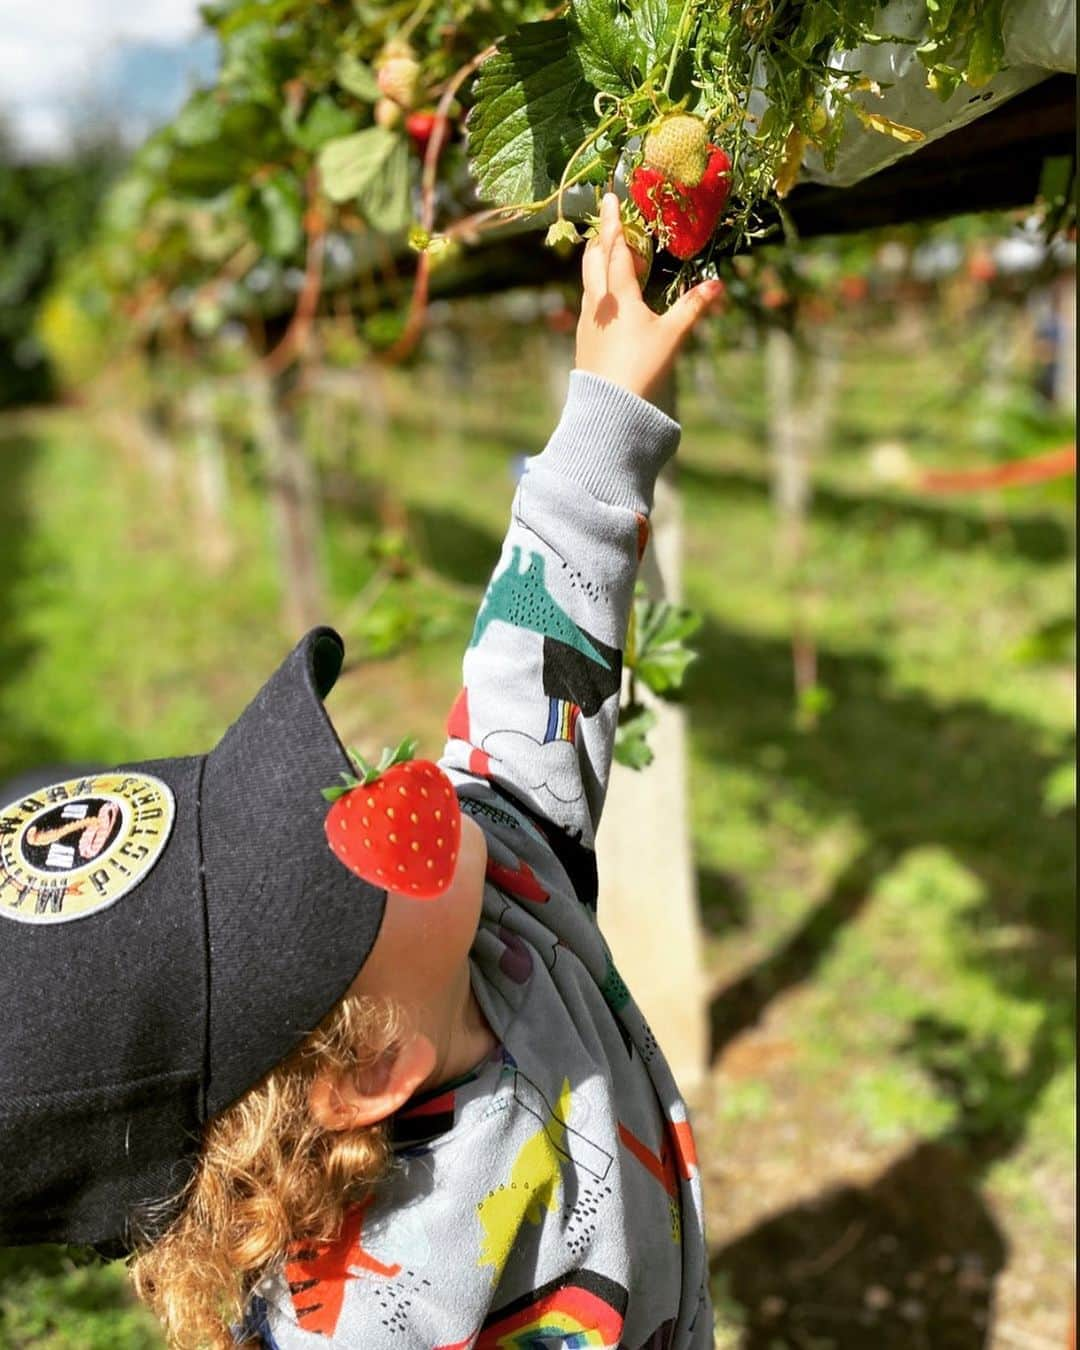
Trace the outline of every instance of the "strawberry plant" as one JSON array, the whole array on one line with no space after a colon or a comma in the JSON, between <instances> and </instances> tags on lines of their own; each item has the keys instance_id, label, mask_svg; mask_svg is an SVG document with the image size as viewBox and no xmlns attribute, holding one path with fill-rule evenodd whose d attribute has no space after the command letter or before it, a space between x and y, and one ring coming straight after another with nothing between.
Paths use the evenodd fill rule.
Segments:
<instances>
[{"instance_id":1,"label":"strawberry plant","mask_svg":"<svg viewBox=\"0 0 1080 1350\"><path fill-rule=\"evenodd\" d=\"M741 0L711 6L696 0L570 0L555 18L519 25L480 68L467 121L469 164L483 198L495 204L494 220L555 209L560 227L572 187L624 182L656 242L681 262L665 298L705 273L716 253L741 248L763 233L762 204L791 190L808 149L815 146L828 168L850 126L912 142L922 139L920 131L894 123L874 107L881 86L836 64L838 54L891 39L875 0L838 0L834 4ZM962 78L979 88L1004 59L1000 33L1002 7L961 0L953 5L926 4L926 39L918 49L930 86L947 96ZM570 237L558 227L548 234L553 244Z\"/></svg>"},{"instance_id":2,"label":"strawberry plant","mask_svg":"<svg viewBox=\"0 0 1080 1350\"><path fill-rule=\"evenodd\" d=\"M620 706L614 751L615 760L633 769L645 768L654 758L645 738L656 722L655 713L640 701L637 694L638 681L663 700L677 699L687 670L698 654L684 641L702 626L702 615L687 607L648 599L644 583L638 580L629 621L623 663L630 676L627 700Z\"/></svg>"},{"instance_id":3,"label":"strawberry plant","mask_svg":"<svg viewBox=\"0 0 1080 1350\"><path fill-rule=\"evenodd\" d=\"M157 375L154 401L168 405L201 357L204 368L246 361L282 420L295 365L324 357L336 323L365 356L402 361L421 339L433 273L477 275L463 255L486 232L534 221L560 251L575 249L601 190L613 184L624 197L623 222L651 303L658 307L773 230L770 202L789 193L811 148L829 165L847 134L919 138L881 114L878 86L840 57L891 40L887 7L873 0L561 0L410 0L393 7L379 0L211 0L200 12L220 43L220 63L213 86L194 92L173 121L150 136L109 198L98 237L68 272L48 310L52 338L80 332L80 357L101 367L126 345ZM945 96L962 80L979 89L1002 63L1001 27L1008 0L915 0L911 17L928 84ZM299 503L284 475L266 478L281 526L283 591L293 587L296 613L314 592L288 579L315 575L314 509Z\"/></svg>"},{"instance_id":4,"label":"strawberry plant","mask_svg":"<svg viewBox=\"0 0 1080 1350\"><path fill-rule=\"evenodd\" d=\"M111 197L100 235L89 254L98 285L88 304L111 307L110 331L122 322L137 345L179 332L206 344L233 318L245 322L255 346L266 340L261 321L292 309L321 314L342 294L355 306L357 279L379 266L369 235L424 239L424 271L453 264L459 244L519 218L557 219L551 242L565 249L581 239L574 225L593 207L592 190L615 182L637 202L631 218L667 258L665 299L714 269L718 254L746 247L765 231L763 204L790 191L811 148L829 165L843 136L853 132L915 140L921 135L882 116L875 82L837 64L839 54L893 39L878 0L723 0L569 0L553 9L541 0L417 0L411 8L363 0L347 6L300 0L213 0L201 12L221 44L215 86L195 92L171 124L152 134ZM945 97L963 80L980 89L1003 61L1001 29L1008 0L918 1L916 48L931 86ZM296 359L315 335L307 317L280 359ZM293 268L307 271L306 287L289 286ZM345 262L326 265L326 240ZM687 175L684 152L700 166Z\"/></svg>"}]
</instances>

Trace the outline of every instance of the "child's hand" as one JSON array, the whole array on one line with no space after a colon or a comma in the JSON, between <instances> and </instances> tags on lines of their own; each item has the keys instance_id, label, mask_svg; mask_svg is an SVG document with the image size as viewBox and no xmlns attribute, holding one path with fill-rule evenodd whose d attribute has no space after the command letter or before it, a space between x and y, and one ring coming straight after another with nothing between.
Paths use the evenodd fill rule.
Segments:
<instances>
[{"instance_id":1,"label":"child's hand","mask_svg":"<svg viewBox=\"0 0 1080 1350\"><path fill-rule=\"evenodd\" d=\"M661 384L686 336L703 315L718 309L725 290L721 281L706 281L687 291L665 315L657 315L644 303L631 250L623 234L617 196L609 192L602 198L600 232L587 244L582 262L584 292L576 339L575 368L600 375L642 397L649 399Z\"/></svg>"}]
</instances>

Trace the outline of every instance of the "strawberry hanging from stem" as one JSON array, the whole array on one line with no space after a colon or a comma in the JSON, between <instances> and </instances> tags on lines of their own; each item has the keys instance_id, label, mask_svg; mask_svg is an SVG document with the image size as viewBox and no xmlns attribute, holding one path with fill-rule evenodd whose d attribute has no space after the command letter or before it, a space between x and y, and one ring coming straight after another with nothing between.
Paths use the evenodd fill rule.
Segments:
<instances>
[{"instance_id":1,"label":"strawberry hanging from stem","mask_svg":"<svg viewBox=\"0 0 1080 1350\"><path fill-rule=\"evenodd\" d=\"M710 141L706 124L693 114L678 113L663 117L644 138L642 163L633 170L629 185L630 195L647 222L656 232L659 243L683 261L697 255L710 241L728 198L731 184L731 162L723 149Z\"/></svg>"},{"instance_id":2,"label":"strawberry hanging from stem","mask_svg":"<svg viewBox=\"0 0 1080 1350\"><path fill-rule=\"evenodd\" d=\"M322 789L322 796L332 803L323 825L331 848L342 864L373 885L418 899L435 899L446 891L453 880L460 848L461 814L459 802L447 775L432 761L412 759L417 741L406 736L395 749L385 748L377 766L371 766L355 751L348 752L360 777L342 771L343 786Z\"/></svg>"}]
</instances>

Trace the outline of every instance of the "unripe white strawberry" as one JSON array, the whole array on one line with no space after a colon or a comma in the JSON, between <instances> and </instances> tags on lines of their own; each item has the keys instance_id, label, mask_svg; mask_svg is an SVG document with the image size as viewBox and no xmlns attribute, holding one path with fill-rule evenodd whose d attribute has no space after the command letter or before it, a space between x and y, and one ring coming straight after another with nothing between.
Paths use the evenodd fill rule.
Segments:
<instances>
[{"instance_id":1,"label":"unripe white strawberry","mask_svg":"<svg viewBox=\"0 0 1080 1350\"><path fill-rule=\"evenodd\" d=\"M646 165L657 170L670 180L693 188L700 183L707 167L709 154L709 135L704 122L696 116L676 113L666 116L646 135L643 145L643 160Z\"/></svg>"},{"instance_id":2,"label":"unripe white strawberry","mask_svg":"<svg viewBox=\"0 0 1080 1350\"><path fill-rule=\"evenodd\" d=\"M400 124L404 115L402 107L391 98L383 97L375 104L374 113L374 119L377 125L385 129L393 129Z\"/></svg>"},{"instance_id":3,"label":"unripe white strawberry","mask_svg":"<svg viewBox=\"0 0 1080 1350\"><path fill-rule=\"evenodd\" d=\"M382 94L405 109L412 109L416 104L420 90L421 67L408 45L396 41L387 44L377 61L377 83Z\"/></svg>"}]
</instances>

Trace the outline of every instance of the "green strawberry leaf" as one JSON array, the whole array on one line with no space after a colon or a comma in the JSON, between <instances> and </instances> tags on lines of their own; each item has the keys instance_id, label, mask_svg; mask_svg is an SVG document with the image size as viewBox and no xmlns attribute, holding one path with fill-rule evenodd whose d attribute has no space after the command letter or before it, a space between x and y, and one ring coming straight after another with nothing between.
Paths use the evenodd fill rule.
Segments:
<instances>
[{"instance_id":1,"label":"green strawberry leaf","mask_svg":"<svg viewBox=\"0 0 1080 1350\"><path fill-rule=\"evenodd\" d=\"M299 248L303 239L303 194L299 183L291 173L282 169L258 186L256 200L256 209L252 222L252 232L256 243L270 256L281 259L290 258Z\"/></svg>"},{"instance_id":2,"label":"green strawberry leaf","mask_svg":"<svg viewBox=\"0 0 1080 1350\"><path fill-rule=\"evenodd\" d=\"M682 10L681 0L641 0L634 12L645 69L641 72L643 76L648 74L647 67L657 61L661 61L669 55L678 28Z\"/></svg>"},{"instance_id":3,"label":"green strawberry leaf","mask_svg":"<svg viewBox=\"0 0 1080 1350\"><path fill-rule=\"evenodd\" d=\"M804 56L808 56L818 45L834 36L836 31L836 16L830 5L803 5L798 24L790 40L793 50Z\"/></svg>"},{"instance_id":4,"label":"green strawberry leaf","mask_svg":"<svg viewBox=\"0 0 1080 1350\"><path fill-rule=\"evenodd\" d=\"M191 96L174 121L171 130L178 144L188 147L206 144L215 140L221 135L224 121L224 106L221 100L209 91L200 91Z\"/></svg>"},{"instance_id":5,"label":"green strawberry leaf","mask_svg":"<svg viewBox=\"0 0 1080 1350\"><path fill-rule=\"evenodd\" d=\"M350 786L365 786L377 780L390 768L397 764L408 762L414 758L418 742L414 737L406 736L395 748L384 747L378 765L372 766L356 749L350 748L348 753L360 776L359 780L350 778L345 772L341 775Z\"/></svg>"},{"instance_id":6,"label":"green strawberry leaf","mask_svg":"<svg viewBox=\"0 0 1080 1350\"><path fill-rule=\"evenodd\" d=\"M384 162L382 170L358 196L358 208L374 230L383 234L394 234L407 229L412 219L410 158L407 137L399 132L391 132L394 141Z\"/></svg>"},{"instance_id":7,"label":"green strawberry leaf","mask_svg":"<svg viewBox=\"0 0 1080 1350\"><path fill-rule=\"evenodd\" d=\"M639 626L638 643L639 653L648 651L652 648L679 642L699 629L703 621L701 614L687 607L673 605L665 601L645 603Z\"/></svg>"},{"instance_id":8,"label":"green strawberry leaf","mask_svg":"<svg viewBox=\"0 0 1080 1350\"><path fill-rule=\"evenodd\" d=\"M414 737L406 736L395 749L384 748L378 768L381 773L396 764L407 762L414 758L418 742Z\"/></svg>"},{"instance_id":9,"label":"green strawberry leaf","mask_svg":"<svg viewBox=\"0 0 1080 1350\"><path fill-rule=\"evenodd\" d=\"M593 101L596 91L586 78L580 61L570 47L567 22L562 18L523 24L499 44L498 50L481 65L473 86L474 103L467 117L469 167L482 199L501 205L516 205L548 196L557 184L557 173L595 124Z\"/></svg>"},{"instance_id":10,"label":"green strawberry leaf","mask_svg":"<svg viewBox=\"0 0 1080 1350\"><path fill-rule=\"evenodd\" d=\"M327 801L334 802L355 788L363 784L353 776L343 771L339 775L342 779L344 785L321 789L321 794Z\"/></svg>"},{"instance_id":11,"label":"green strawberry leaf","mask_svg":"<svg viewBox=\"0 0 1080 1350\"><path fill-rule=\"evenodd\" d=\"M348 753L360 776L357 785L365 785L374 781L379 775L379 770L369 764L366 760L357 750L350 748ZM343 772L342 777L348 778Z\"/></svg>"},{"instance_id":12,"label":"green strawberry leaf","mask_svg":"<svg viewBox=\"0 0 1080 1350\"><path fill-rule=\"evenodd\" d=\"M302 121L298 121L293 113L287 109L282 116L283 128L293 143L310 152L316 152L324 145L345 136L355 128L358 114L337 105L331 96L322 93L314 102L310 110Z\"/></svg>"},{"instance_id":13,"label":"green strawberry leaf","mask_svg":"<svg viewBox=\"0 0 1080 1350\"><path fill-rule=\"evenodd\" d=\"M656 723L656 716L653 711L637 704L628 704L620 708L613 753L614 759L630 768L640 770L652 762L654 756L646 741L646 734Z\"/></svg>"},{"instance_id":14,"label":"green strawberry leaf","mask_svg":"<svg viewBox=\"0 0 1080 1350\"><path fill-rule=\"evenodd\" d=\"M270 110L252 101L240 99L220 104L216 112L207 99L195 98L188 106L190 120L184 120L182 138L166 150L167 141L161 141L162 159L160 167L163 184L177 197L211 197L228 191L238 183L246 182L258 168L283 156L287 147L276 118Z\"/></svg>"},{"instance_id":15,"label":"green strawberry leaf","mask_svg":"<svg viewBox=\"0 0 1080 1350\"><path fill-rule=\"evenodd\" d=\"M963 78L969 87L977 89L984 87L1001 67L1004 60L1004 44L1001 0L987 0L978 9L978 18Z\"/></svg>"},{"instance_id":16,"label":"green strawberry leaf","mask_svg":"<svg viewBox=\"0 0 1080 1350\"><path fill-rule=\"evenodd\" d=\"M370 67L350 54L343 54L338 61L335 71L335 76L339 85L349 93L362 100L371 103L377 102L381 96L376 76Z\"/></svg>"},{"instance_id":17,"label":"green strawberry leaf","mask_svg":"<svg viewBox=\"0 0 1080 1350\"><path fill-rule=\"evenodd\" d=\"M595 88L618 94L629 94L636 88L635 67L641 63L640 44L629 17L620 7L617 0L572 0L568 18L568 29L574 53L586 77Z\"/></svg>"},{"instance_id":18,"label":"green strawberry leaf","mask_svg":"<svg viewBox=\"0 0 1080 1350\"><path fill-rule=\"evenodd\" d=\"M651 602L639 594L635 600L633 650L624 658L637 677L656 693L661 695L681 687L687 668L699 655L683 644L683 639L697 631L703 621L701 615L686 607L673 605L665 601Z\"/></svg>"},{"instance_id":19,"label":"green strawberry leaf","mask_svg":"<svg viewBox=\"0 0 1080 1350\"><path fill-rule=\"evenodd\" d=\"M328 141L319 151L318 164L324 189L333 202L343 202L354 199L367 220L377 230L388 233L407 227L410 217L410 182L407 138L399 132L374 125L351 135Z\"/></svg>"},{"instance_id":20,"label":"green strawberry leaf","mask_svg":"<svg viewBox=\"0 0 1080 1350\"><path fill-rule=\"evenodd\" d=\"M698 653L675 645L658 649L639 660L637 674L650 689L659 694L681 687L686 670L698 657Z\"/></svg>"}]
</instances>

